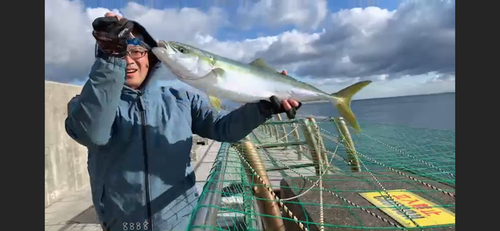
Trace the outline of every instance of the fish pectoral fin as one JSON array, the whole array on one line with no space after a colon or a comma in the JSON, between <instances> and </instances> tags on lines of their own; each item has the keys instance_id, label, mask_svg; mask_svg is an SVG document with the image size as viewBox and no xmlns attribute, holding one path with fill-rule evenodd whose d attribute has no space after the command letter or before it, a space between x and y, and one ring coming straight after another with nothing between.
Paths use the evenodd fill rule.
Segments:
<instances>
[{"instance_id":1,"label":"fish pectoral fin","mask_svg":"<svg viewBox=\"0 0 500 231\"><path fill-rule=\"evenodd\" d=\"M254 66L258 67L276 72L276 70L267 64L265 60L262 58L258 58L248 64Z\"/></svg>"},{"instance_id":2,"label":"fish pectoral fin","mask_svg":"<svg viewBox=\"0 0 500 231\"><path fill-rule=\"evenodd\" d=\"M220 112L222 108L222 104L220 99L215 96L209 95L207 92L208 103L211 108L217 110L215 111ZM224 69L219 68L215 68L211 71L213 76L214 75L216 76L214 77L219 77L224 76L226 72L225 73Z\"/></svg>"},{"instance_id":3,"label":"fish pectoral fin","mask_svg":"<svg viewBox=\"0 0 500 231\"><path fill-rule=\"evenodd\" d=\"M224 69L220 68L215 68L213 69L212 70L212 71L215 75L221 77L219 76L224 76L226 72L225 71Z\"/></svg>"},{"instance_id":4,"label":"fish pectoral fin","mask_svg":"<svg viewBox=\"0 0 500 231\"><path fill-rule=\"evenodd\" d=\"M220 99L214 96L208 95L207 95L209 99L209 106L214 109L218 112L222 111L221 110L221 108L222 104Z\"/></svg>"}]
</instances>

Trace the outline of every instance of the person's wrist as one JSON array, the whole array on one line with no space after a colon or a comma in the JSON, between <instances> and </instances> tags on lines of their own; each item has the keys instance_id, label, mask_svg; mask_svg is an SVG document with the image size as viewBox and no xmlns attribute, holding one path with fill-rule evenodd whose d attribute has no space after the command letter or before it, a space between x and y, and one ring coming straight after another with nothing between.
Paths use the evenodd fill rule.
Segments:
<instances>
[{"instance_id":1,"label":"person's wrist","mask_svg":"<svg viewBox=\"0 0 500 231\"><path fill-rule=\"evenodd\" d=\"M267 118L271 117L274 113L273 107L271 103L267 101L263 100L261 101L259 101L256 105L258 108L260 113Z\"/></svg>"},{"instance_id":2,"label":"person's wrist","mask_svg":"<svg viewBox=\"0 0 500 231\"><path fill-rule=\"evenodd\" d=\"M107 58L111 57L124 58L126 54L126 49L120 50L103 49L98 45L96 45L96 57Z\"/></svg>"}]
</instances>

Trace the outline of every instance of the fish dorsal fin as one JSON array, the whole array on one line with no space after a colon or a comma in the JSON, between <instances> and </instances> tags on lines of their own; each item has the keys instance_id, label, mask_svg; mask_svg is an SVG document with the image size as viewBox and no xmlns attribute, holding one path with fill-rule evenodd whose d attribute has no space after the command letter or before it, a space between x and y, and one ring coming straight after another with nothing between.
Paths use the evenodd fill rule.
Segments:
<instances>
[{"instance_id":1,"label":"fish dorsal fin","mask_svg":"<svg viewBox=\"0 0 500 231\"><path fill-rule=\"evenodd\" d=\"M262 58L258 58L248 64L251 65L255 66L275 72L276 72L276 70L268 65L264 59Z\"/></svg>"}]
</instances>

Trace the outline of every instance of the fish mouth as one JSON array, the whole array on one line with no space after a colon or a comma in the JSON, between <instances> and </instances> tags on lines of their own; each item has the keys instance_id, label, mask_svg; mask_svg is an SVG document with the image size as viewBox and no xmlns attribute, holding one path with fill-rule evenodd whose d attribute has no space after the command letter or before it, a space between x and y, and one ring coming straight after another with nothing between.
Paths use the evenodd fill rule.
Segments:
<instances>
[{"instance_id":1,"label":"fish mouth","mask_svg":"<svg viewBox=\"0 0 500 231\"><path fill-rule=\"evenodd\" d=\"M152 48L152 52L172 73L176 75L176 77L182 80L196 80L198 77L190 77L183 68L180 68L176 65L176 61L179 57L184 55L179 51L173 46L172 46L170 42L161 40L157 42L157 47Z\"/></svg>"},{"instance_id":2,"label":"fish mouth","mask_svg":"<svg viewBox=\"0 0 500 231\"><path fill-rule=\"evenodd\" d=\"M154 55L168 68L172 71L175 72L172 64L173 60L172 56L176 53L174 49L170 46L169 46L168 42L164 41L158 41L157 43L157 47L153 47L151 50ZM180 76L178 75L180 79L181 77Z\"/></svg>"},{"instance_id":3,"label":"fish mouth","mask_svg":"<svg viewBox=\"0 0 500 231\"><path fill-rule=\"evenodd\" d=\"M176 53L174 49L165 41L160 41L157 43L157 47L152 48L152 51L155 56L163 62L169 63L168 62L169 60L171 55L173 55Z\"/></svg>"},{"instance_id":4,"label":"fish mouth","mask_svg":"<svg viewBox=\"0 0 500 231\"><path fill-rule=\"evenodd\" d=\"M168 42L161 40L159 42L158 40L157 47L156 47L152 49L159 48L164 48L166 49L170 47L168 44Z\"/></svg>"}]
</instances>

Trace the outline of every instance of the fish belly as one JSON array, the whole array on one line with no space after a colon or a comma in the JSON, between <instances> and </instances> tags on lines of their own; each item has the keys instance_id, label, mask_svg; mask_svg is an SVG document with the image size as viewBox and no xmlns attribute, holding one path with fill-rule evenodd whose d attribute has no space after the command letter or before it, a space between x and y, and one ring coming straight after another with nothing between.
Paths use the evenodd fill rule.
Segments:
<instances>
[{"instance_id":1,"label":"fish belly","mask_svg":"<svg viewBox=\"0 0 500 231\"><path fill-rule=\"evenodd\" d=\"M266 79L253 75L250 73L244 73L233 71L226 71L224 76L217 76L217 82L207 89L209 94L214 95L220 98L227 99L235 102L242 103L247 103L260 101L260 100L269 98L273 94L274 90L273 85L269 83Z\"/></svg>"},{"instance_id":2,"label":"fish belly","mask_svg":"<svg viewBox=\"0 0 500 231\"><path fill-rule=\"evenodd\" d=\"M225 76L218 76L214 75L208 76L202 79L186 82L190 85L208 94L219 98L228 100L239 103L246 103L257 102L261 100L268 100L273 95L281 99L295 99L304 102L321 100L325 100L329 98L329 96L313 91L275 80L270 77L268 78L257 76L249 72L245 73L229 70L231 71L225 71Z\"/></svg>"}]
</instances>

